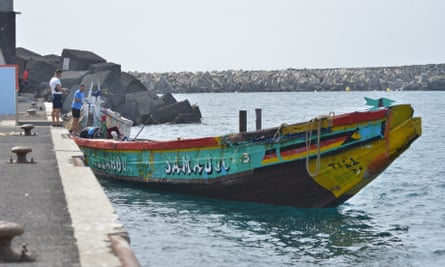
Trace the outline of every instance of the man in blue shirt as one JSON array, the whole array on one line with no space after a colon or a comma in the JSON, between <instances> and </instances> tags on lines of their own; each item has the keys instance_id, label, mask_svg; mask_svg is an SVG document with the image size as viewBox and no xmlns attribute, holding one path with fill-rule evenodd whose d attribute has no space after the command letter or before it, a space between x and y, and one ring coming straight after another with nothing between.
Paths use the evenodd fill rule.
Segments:
<instances>
[{"instance_id":1,"label":"man in blue shirt","mask_svg":"<svg viewBox=\"0 0 445 267\"><path fill-rule=\"evenodd\" d=\"M72 124L72 134L75 135L79 135L80 131L79 118L80 118L81 110L84 98L84 95L85 85L81 84L79 89L75 91L73 98L72 107L72 115L73 119Z\"/></svg>"}]
</instances>

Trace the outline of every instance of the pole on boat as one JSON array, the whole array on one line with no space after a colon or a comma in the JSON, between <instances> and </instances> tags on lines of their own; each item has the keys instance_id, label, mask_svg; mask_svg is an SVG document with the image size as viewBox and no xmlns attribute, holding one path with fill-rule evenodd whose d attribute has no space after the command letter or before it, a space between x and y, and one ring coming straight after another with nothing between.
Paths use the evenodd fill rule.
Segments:
<instances>
[{"instance_id":1,"label":"pole on boat","mask_svg":"<svg viewBox=\"0 0 445 267\"><path fill-rule=\"evenodd\" d=\"M246 132L247 130L247 111L245 110L240 110L239 113L239 132Z\"/></svg>"},{"instance_id":2,"label":"pole on boat","mask_svg":"<svg viewBox=\"0 0 445 267\"><path fill-rule=\"evenodd\" d=\"M140 134L144 129L145 127L145 125L143 125L134 138L135 139L137 139Z\"/></svg>"},{"instance_id":3,"label":"pole on boat","mask_svg":"<svg viewBox=\"0 0 445 267\"><path fill-rule=\"evenodd\" d=\"M262 126L262 109L258 108L255 109L256 119L256 130L261 130Z\"/></svg>"}]
</instances>

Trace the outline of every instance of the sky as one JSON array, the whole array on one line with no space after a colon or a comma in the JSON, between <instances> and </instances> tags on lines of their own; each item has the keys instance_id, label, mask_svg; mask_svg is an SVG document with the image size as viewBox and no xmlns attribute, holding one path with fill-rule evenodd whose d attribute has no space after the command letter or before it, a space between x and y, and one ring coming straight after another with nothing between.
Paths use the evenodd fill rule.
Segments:
<instances>
[{"instance_id":1,"label":"sky","mask_svg":"<svg viewBox=\"0 0 445 267\"><path fill-rule=\"evenodd\" d=\"M124 0L14 0L14 11L22 13L16 16L16 45L43 55L52 54L61 55L64 48L92 51L110 62L121 65L123 71L156 72L247 70L272 70L314 68L344 68L394 66L445 63L445 1L441 0Z\"/></svg>"}]
</instances>

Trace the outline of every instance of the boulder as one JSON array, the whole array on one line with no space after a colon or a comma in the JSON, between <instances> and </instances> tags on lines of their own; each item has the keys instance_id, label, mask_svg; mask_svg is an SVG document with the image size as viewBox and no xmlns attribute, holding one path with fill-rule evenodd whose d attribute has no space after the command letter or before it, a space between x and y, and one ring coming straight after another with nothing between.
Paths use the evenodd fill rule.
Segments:
<instances>
[{"instance_id":1,"label":"boulder","mask_svg":"<svg viewBox=\"0 0 445 267\"><path fill-rule=\"evenodd\" d=\"M201 114L195 113L179 113L173 121L175 123L200 123L201 121Z\"/></svg>"},{"instance_id":2,"label":"boulder","mask_svg":"<svg viewBox=\"0 0 445 267\"><path fill-rule=\"evenodd\" d=\"M75 91L78 89L79 85L75 86L73 86L73 89L68 91L67 93L63 95L62 99L63 99L62 113L66 113L71 112L71 108L74 95Z\"/></svg>"},{"instance_id":3,"label":"boulder","mask_svg":"<svg viewBox=\"0 0 445 267\"><path fill-rule=\"evenodd\" d=\"M111 63L105 62L107 63L102 63L92 64L89 68L90 72L94 73L98 72L109 71L116 74L116 75L120 75L121 73L121 65L113 63Z\"/></svg>"},{"instance_id":4,"label":"boulder","mask_svg":"<svg viewBox=\"0 0 445 267\"><path fill-rule=\"evenodd\" d=\"M143 123L143 120L146 120L147 116L148 118L156 108L163 105L162 101L154 94L148 91L140 91L142 92L131 93L126 95L126 99L125 103L132 103L134 107L131 108L133 111L135 107L134 117L128 117L133 121L138 124ZM131 112L117 111L123 114L125 113L129 113Z\"/></svg>"},{"instance_id":5,"label":"boulder","mask_svg":"<svg viewBox=\"0 0 445 267\"><path fill-rule=\"evenodd\" d=\"M108 94L107 97L107 101L106 105L107 107L112 109L113 111L115 108L116 107L126 103L126 95L124 94Z\"/></svg>"},{"instance_id":6,"label":"boulder","mask_svg":"<svg viewBox=\"0 0 445 267\"><path fill-rule=\"evenodd\" d=\"M16 49L16 57L15 62L19 67L20 78L22 78L21 74L22 74L24 70L29 59L33 58L37 58L41 57L41 55L27 49L19 47L17 48Z\"/></svg>"},{"instance_id":7,"label":"boulder","mask_svg":"<svg viewBox=\"0 0 445 267\"><path fill-rule=\"evenodd\" d=\"M55 65L56 66L58 66L60 62L61 57L57 55L49 54L51 55L46 55L41 57L42 60L49 62Z\"/></svg>"},{"instance_id":8,"label":"boulder","mask_svg":"<svg viewBox=\"0 0 445 267\"><path fill-rule=\"evenodd\" d=\"M439 75L432 77L431 76L428 80L428 86L430 90L444 90L445 86L445 74L441 74L443 75Z\"/></svg>"},{"instance_id":9,"label":"boulder","mask_svg":"<svg viewBox=\"0 0 445 267\"><path fill-rule=\"evenodd\" d=\"M64 70L88 70L91 65L99 63L105 63L106 60L92 52L88 51L79 50L71 49L63 49L61 57L61 63L60 67Z\"/></svg>"},{"instance_id":10,"label":"boulder","mask_svg":"<svg viewBox=\"0 0 445 267\"><path fill-rule=\"evenodd\" d=\"M64 71L62 75L61 81L64 88L73 89L77 89L81 83L83 79L88 73L88 71L84 71Z\"/></svg>"},{"instance_id":11,"label":"boulder","mask_svg":"<svg viewBox=\"0 0 445 267\"><path fill-rule=\"evenodd\" d=\"M189 102L177 103L172 94L167 94L160 98L153 90L149 90L138 78L128 73L122 72L119 64L111 63L93 53L88 51L69 49L63 49L62 56L54 55L43 56L23 48L17 48L17 59L22 73L26 66L29 70L29 82L22 88L33 91L38 97L44 97L50 102L52 98L48 83L57 68L63 69L62 86L69 89L68 93L64 95L63 113L71 112L71 105L74 93L79 88L80 84L86 84L85 97L89 94L90 90L94 92L100 89L102 93L103 107L111 109L120 113L137 124L144 123L175 122L183 122L194 121L202 115L191 107ZM160 76L158 85L167 90L171 89L168 75ZM207 72L206 77L210 77ZM174 108L179 108L176 112Z\"/></svg>"},{"instance_id":12,"label":"boulder","mask_svg":"<svg viewBox=\"0 0 445 267\"><path fill-rule=\"evenodd\" d=\"M32 81L49 82L49 81L54 75L55 71L57 68L57 64L55 64L53 60L47 60L46 61L44 57L39 57L35 58L32 58L27 61L26 68L28 68L29 72L29 80Z\"/></svg>"},{"instance_id":13,"label":"boulder","mask_svg":"<svg viewBox=\"0 0 445 267\"><path fill-rule=\"evenodd\" d=\"M171 93L167 93L161 96L161 98L162 102L166 105L174 104L178 102L177 101Z\"/></svg>"},{"instance_id":14,"label":"boulder","mask_svg":"<svg viewBox=\"0 0 445 267\"><path fill-rule=\"evenodd\" d=\"M122 72L124 73L121 73L121 81L122 85L126 88L128 93L132 93L144 91L147 91L147 88L136 78L132 75L127 73Z\"/></svg>"},{"instance_id":15,"label":"boulder","mask_svg":"<svg viewBox=\"0 0 445 267\"><path fill-rule=\"evenodd\" d=\"M183 101L172 104L155 109L152 113L152 117L153 123L160 123L173 122L179 114L184 113L193 113L193 109L188 100L183 100Z\"/></svg>"},{"instance_id":16,"label":"boulder","mask_svg":"<svg viewBox=\"0 0 445 267\"><path fill-rule=\"evenodd\" d=\"M93 73L89 72L88 74L84 76L81 83L86 85L87 89L89 89L91 84L93 84L93 89L97 89L99 86L101 90L104 90L104 97L108 94L126 94L126 89L120 82L120 73L116 75L115 71L104 71Z\"/></svg>"},{"instance_id":17,"label":"boulder","mask_svg":"<svg viewBox=\"0 0 445 267\"><path fill-rule=\"evenodd\" d=\"M21 47L17 47L16 50L16 57L23 58L21 59L27 60L33 57L40 57L41 55L35 52Z\"/></svg>"},{"instance_id":18,"label":"boulder","mask_svg":"<svg viewBox=\"0 0 445 267\"><path fill-rule=\"evenodd\" d=\"M113 110L120 113L120 114L126 118L131 120L136 124L142 124L142 117L139 116L136 103L137 102L131 101L127 102L124 102L117 106L114 106Z\"/></svg>"},{"instance_id":19,"label":"boulder","mask_svg":"<svg viewBox=\"0 0 445 267\"><path fill-rule=\"evenodd\" d=\"M173 89L171 85L167 79L162 74L159 78L159 81L155 84L155 88L153 88L157 91L160 91L165 93L168 92L173 92Z\"/></svg>"}]
</instances>

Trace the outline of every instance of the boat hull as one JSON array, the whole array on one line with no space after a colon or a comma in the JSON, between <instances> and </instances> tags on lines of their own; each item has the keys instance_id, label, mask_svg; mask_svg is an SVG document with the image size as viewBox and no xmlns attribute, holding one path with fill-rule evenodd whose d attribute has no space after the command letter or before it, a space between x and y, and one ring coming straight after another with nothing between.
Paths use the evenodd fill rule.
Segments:
<instances>
[{"instance_id":1,"label":"boat hull","mask_svg":"<svg viewBox=\"0 0 445 267\"><path fill-rule=\"evenodd\" d=\"M229 175L221 177L209 183L175 183L171 181L165 181L153 180L143 181L129 177L110 177L108 174L101 171L95 171L95 174L101 177L111 178L144 184L150 188L205 197L222 199L226 200L243 201L289 206L306 207L325 207L330 205L336 199L331 193L316 183L304 170L305 162L300 160L283 164L278 166L271 166L257 169L234 175Z\"/></svg>"},{"instance_id":2,"label":"boat hull","mask_svg":"<svg viewBox=\"0 0 445 267\"><path fill-rule=\"evenodd\" d=\"M197 139L162 142L121 142L106 140L74 139L85 154L85 161L98 176L146 184L151 187L171 191L227 200L244 201L309 208L333 207L343 203L372 181L421 135L421 118L413 118L413 111L410 105L400 105L372 111L358 112L331 117L326 117L300 124L290 125L249 133Z\"/></svg>"}]
</instances>

